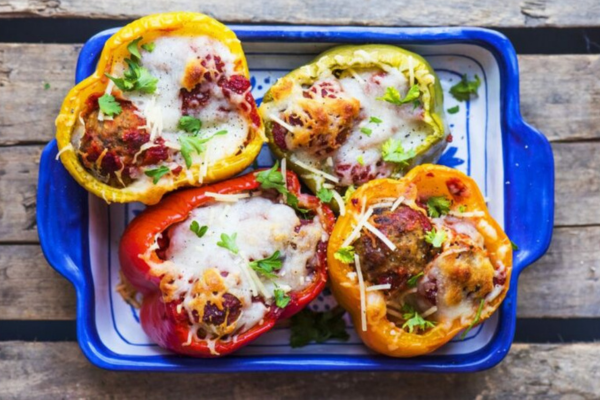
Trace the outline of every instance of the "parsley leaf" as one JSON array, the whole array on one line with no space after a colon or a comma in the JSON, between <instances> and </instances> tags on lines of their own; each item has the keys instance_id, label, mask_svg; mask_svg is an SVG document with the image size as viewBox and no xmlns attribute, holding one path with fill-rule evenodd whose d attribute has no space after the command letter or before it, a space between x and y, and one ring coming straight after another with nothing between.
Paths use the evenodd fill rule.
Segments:
<instances>
[{"instance_id":1,"label":"parsley leaf","mask_svg":"<svg viewBox=\"0 0 600 400\"><path fill-rule=\"evenodd\" d=\"M134 58L134 59L141 60L141 55L138 48L138 44L142 39L142 37L138 37L138 38L134 40L128 44L127 48L130 53Z\"/></svg>"},{"instance_id":2,"label":"parsley leaf","mask_svg":"<svg viewBox=\"0 0 600 400\"><path fill-rule=\"evenodd\" d=\"M120 105L111 94L105 94L99 98L98 97L98 102L100 110L106 115L111 117L115 115L119 115L122 111L122 109Z\"/></svg>"},{"instance_id":3,"label":"parsley leaf","mask_svg":"<svg viewBox=\"0 0 600 400\"><path fill-rule=\"evenodd\" d=\"M469 81L466 74L464 74L460 82L451 87L450 92L453 96L457 100L462 102L470 99L471 94L477 94L478 89L481 83L480 78L475 74L475 81Z\"/></svg>"},{"instance_id":4,"label":"parsley leaf","mask_svg":"<svg viewBox=\"0 0 600 400\"><path fill-rule=\"evenodd\" d=\"M179 120L176 128L182 130L188 133L197 133L201 129L202 125L201 120L191 116L182 116Z\"/></svg>"},{"instance_id":5,"label":"parsley leaf","mask_svg":"<svg viewBox=\"0 0 600 400\"><path fill-rule=\"evenodd\" d=\"M289 303L291 299L290 296L287 295L284 290L280 288L276 288L274 291L275 301L276 306L280 308L286 308Z\"/></svg>"},{"instance_id":6,"label":"parsley leaf","mask_svg":"<svg viewBox=\"0 0 600 400\"><path fill-rule=\"evenodd\" d=\"M442 230L438 231L437 232L435 228L432 228L432 230L428 232L425 236L425 241L433 245L433 247L437 248L441 247L444 242L446 239L446 233Z\"/></svg>"},{"instance_id":7,"label":"parsley leaf","mask_svg":"<svg viewBox=\"0 0 600 400\"><path fill-rule=\"evenodd\" d=\"M383 122L382 120L376 117L372 117L374 116L370 117L369 122L372 123L379 124Z\"/></svg>"},{"instance_id":8,"label":"parsley leaf","mask_svg":"<svg viewBox=\"0 0 600 400\"><path fill-rule=\"evenodd\" d=\"M360 129L361 132L367 136L369 136L370 137L372 133L372 130L368 128L364 127Z\"/></svg>"},{"instance_id":9,"label":"parsley leaf","mask_svg":"<svg viewBox=\"0 0 600 400\"><path fill-rule=\"evenodd\" d=\"M146 93L155 93L158 79L152 76L147 69L142 67L134 60L130 59L125 60L128 65L128 70L124 72L123 78L117 78L105 73L105 76L112 80L119 89L123 91L132 91L137 90Z\"/></svg>"},{"instance_id":10,"label":"parsley leaf","mask_svg":"<svg viewBox=\"0 0 600 400\"><path fill-rule=\"evenodd\" d=\"M467 208L467 206L465 205L460 205L458 209L459 212L462 213L466 212Z\"/></svg>"},{"instance_id":11,"label":"parsley leaf","mask_svg":"<svg viewBox=\"0 0 600 400\"><path fill-rule=\"evenodd\" d=\"M342 263L349 264L354 262L355 260L355 251L353 246L346 246L348 247L343 247L337 250L334 254L334 258L342 262Z\"/></svg>"},{"instance_id":12,"label":"parsley leaf","mask_svg":"<svg viewBox=\"0 0 600 400\"><path fill-rule=\"evenodd\" d=\"M299 201L297 196L292 193L286 188L283 174L278 170L279 166L279 162L278 161L268 170L262 171L256 174L256 179L261 185L261 189L275 189L281 194L285 196L287 204L296 210L302 213L309 212L305 209L299 208Z\"/></svg>"},{"instance_id":13,"label":"parsley leaf","mask_svg":"<svg viewBox=\"0 0 600 400\"><path fill-rule=\"evenodd\" d=\"M157 184L161 177L162 177L171 171L170 170L169 168L163 165L158 168L144 171L145 175L149 176L149 177L153 178L153 184Z\"/></svg>"},{"instance_id":14,"label":"parsley leaf","mask_svg":"<svg viewBox=\"0 0 600 400\"><path fill-rule=\"evenodd\" d=\"M414 329L422 331L435 327L436 322L426 320L415 310L411 307L405 304L404 309L403 319L405 319L405 323L402 325L402 329L408 329L408 333L413 333Z\"/></svg>"},{"instance_id":15,"label":"parsley leaf","mask_svg":"<svg viewBox=\"0 0 600 400\"><path fill-rule=\"evenodd\" d=\"M291 331L290 344L292 348L296 348L305 346L312 342L321 343L325 342L331 339L346 341L350 338L346 330L345 322L343 318L345 310L338 306L330 311L319 313L306 308L295 315L291 318Z\"/></svg>"},{"instance_id":16,"label":"parsley leaf","mask_svg":"<svg viewBox=\"0 0 600 400\"><path fill-rule=\"evenodd\" d=\"M188 169L192 166L192 153L197 152L195 153L200 154L206 150L205 144L210 140L216 136L227 134L227 130L221 130L208 137L201 137L196 134L192 136L182 135L181 134L178 138L181 147L180 151Z\"/></svg>"},{"instance_id":17,"label":"parsley leaf","mask_svg":"<svg viewBox=\"0 0 600 400\"><path fill-rule=\"evenodd\" d=\"M416 286L418 281L424 274L425 273L421 272L416 275L412 276L409 280L408 278L407 285L410 287L414 287Z\"/></svg>"},{"instance_id":18,"label":"parsley leaf","mask_svg":"<svg viewBox=\"0 0 600 400\"><path fill-rule=\"evenodd\" d=\"M485 299L481 299L479 307L475 318L461 336L461 340L465 339L468 333L479 321L482 311L484 305Z\"/></svg>"},{"instance_id":19,"label":"parsley leaf","mask_svg":"<svg viewBox=\"0 0 600 400\"><path fill-rule=\"evenodd\" d=\"M447 112L450 114L455 114L459 112L459 105L455 105L457 106L447 109Z\"/></svg>"},{"instance_id":20,"label":"parsley leaf","mask_svg":"<svg viewBox=\"0 0 600 400\"><path fill-rule=\"evenodd\" d=\"M517 250L519 250L519 248L511 239L510 241L512 249L516 251Z\"/></svg>"},{"instance_id":21,"label":"parsley leaf","mask_svg":"<svg viewBox=\"0 0 600 400\"><path fill-rule=\"evenodd\" d=\"M135 85L135 90L150 94L154 93L156 90L156 86L158 82L158 79L152 76L149 71L145 68L139 68L139 76Z\"/></svg>"},{"instance_id":22,"label":"parsley leaf","mask_svg":"<svg viewBox=\"0 0 600 400\"><path fill-rule=\"evenodd\" d=\"M140 47L146 51L150 52L150 53L154 51L155 47L155 43L154 42L151 42L144 44Z\"/></svg>"},{"instance_id":23,"label":"parsley leaf","mask_svg":"<svg viewBox=\"0 0 600 400\"><path fill-rule=\"evenodd\" d=\"M44 90L49 90L51 87L50 83L46 82L45 81L43 86Z\"/></svg>"},{"instance_id":24,"label":"parsley leaf","mask_svg":"<svg viewBox=\"0 0 600 400\"><path fill-rule=\"evenodd\" d=\"M397 89L393 87L387 87L384 96L375 99L377 100L382 100L399 106L408 103L413 102L418 99L420 93L419 86L415 83L408 91L405 97L401 98L399 93Z\"/></svg>"},{"instance_id":25,"label":"parsley leaf","mask_svg":"<svg viewBox=\"0 0 600 400\"><path fill-rule=\"evenodd\" d=\"M349 202L348 201L352 195L356 190L355 186L353 185L352 185L348 187L347 188L343 197L345 203Z\"/></svg>"},{"instance_id":26,"label":"parsley leaf","mask_svg":"<svg viewBox=\"0 0 600 400\"><path fill-rule=\"evenodd\" d=\"M278 276L272 271L277 271L282 268L282 258L279 251L275 251L270 257L259 260L256 260L249 263L250 267L257 272L264 276L268 278L274 278Z\"/></svg>"},{"instance_id":27,"label":"parsley leaf","mask_svg":"<svg viewBox=\"0 0 600 400\"><path fill-rule=\"evenodd\" d=\"M364 166L364 160L363 155L359 155L357 158L357 163L358 161L359 165Z\"/></svg>"},{"instance_id":28,"label":"parsley leaf","mask_svg":"<svg viewBox=\"0 0 600 400\"><path fill-rule=\"evenodd\" d=\"M434 218L439 217L445 215L449 212L451 203L449 199L444 196L436 196L430 197L427 201L427 207L429 216Z\"/></svg>"},{"instance_id":29,"label":"parsley leaf","mask_svg":"<svg viewBox=\"0 0 600 400\"><path fill-rule=\"evenodd\" d=\"M321 201L325 203L329 203L332 199L333 197L333 193L332 189L328 189L323 187L317 192L317 196Z\"/></svg>"},{"instance_id":30,"label":"parsley leaf","mask_svg":"<svg viewBox=\"0 0 600 400\"><path fill-rule=\"evenodd\" d=\"M415 150L412 150L405 152L402 145L401 141L390 138L383 144L382 149L382 156L384 161L397 163L405 166L409 164L407 161L416 156Z\"/></svg>"},{"instance_id":31,"label":"parsley leaf","mask_svg":"<svg viewBox=\"0 0 600 400\"><path fill-rule=\"evenodd\" d=\"M205 225L201 226L200 226L198 222L194 220L192 222L190 226L190 230L196 234L198 238L202 238L206 233L209 227Z\"/></svg>"},{"instance_id":32,"label":"parsley leaf","mask_svg":"<svg viewBox=\"0 0 600 400\"><path fill-rule=\"evenodd\" d=\"M238 254L239 250L239 249L236 243L237 233L234 233L230 236L222 232L221 237L221 241L217 242L217 245L228 250L234 254Z\"/></svg>"}]
</instances>

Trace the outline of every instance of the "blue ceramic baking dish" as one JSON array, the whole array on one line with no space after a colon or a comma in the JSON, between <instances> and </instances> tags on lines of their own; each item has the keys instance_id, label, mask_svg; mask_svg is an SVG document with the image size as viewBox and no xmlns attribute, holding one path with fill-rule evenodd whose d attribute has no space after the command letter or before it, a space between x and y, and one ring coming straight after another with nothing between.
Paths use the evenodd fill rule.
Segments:
<instances>
[{"instance_id":1,"label":"blue ceramic baking dish","mask_svg":"<svg viewBox=\"0 0 600 400\"><path fill-rule=\"evenodd\" d=\"M515 330L517 285L520 272L543 254L549 246L553 226L554 172L552 150L546 138L523 121L519 108L519 80L517 58L511 43L501 34L488 30L469 28L416 28L245 26L231 26L243 43L251 70L253 94L258 101L273 82L288 71L311 60L315 55L332 46L344 43L385 43L403 46L424 56L438 72L445 94L445 109L458 104L447 92L462 74L477 75L483 80L477 97L461 105L459 114L447 115L454 139L439 162L459 169L476 179L487 198L490 211L520 249L514 253L514 268L509 292L499 311L462 340L456 339L430 355L409 359L395 359L371 353L361 344L348 320L349 341L310 345L298 350L288 347L289 331L286 327L276 328L235 355L219 359L192 359L171 354L151 343L140 328L137 311L125 303L115 292L119 268L116 252L120 235L128 222L143 206L139 204L109 205L89 194L74 181L56 158L58 145L53 140L43 152L40 165L37 220L42 249L50 264L75 286L77 297L77 333L81 349L91 362L100 367L115 370L171 371L194 372L375 370L449 372L469 372L490 368L502 360L510 348ZM82 48L76 69L76 83L92 74L105 42L116 30L108 30L95 35ZM335 301L326 290L310 307L314 309L329 309ZM266 147L258 158L258 167L268 166L273 162Z\"/></svg>"}]
</instances>

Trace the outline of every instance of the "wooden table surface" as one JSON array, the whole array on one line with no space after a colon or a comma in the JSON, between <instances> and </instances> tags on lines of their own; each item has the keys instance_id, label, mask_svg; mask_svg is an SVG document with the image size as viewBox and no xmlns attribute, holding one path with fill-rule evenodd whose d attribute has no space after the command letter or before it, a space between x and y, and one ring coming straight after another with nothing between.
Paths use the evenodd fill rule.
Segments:
<instances>
[{"instance_id":1,"label":"wooden table surface","mask_svg":"<svg viewBox=\"0 0 600 400\"><path fill-rule=\"evenodd\" d=\"M600 391L600 203L600 47L585 32L597 33L600 28L600 0L460 1L430 0L415 7L407 1L364 0L341 5L334 1L312 0L288 0L269 3L238 0L205 0L201 6L186 0L150 0L131 2L116 0L0 0L0 398L173 398L177 396L256 399L275 398L421 398L425 399L500 398L599 399ZM63 98L72 85L76 60L83 39L76 33L64 44L70 33L61 30L66 26L85 26L85 19L106 20L107 26L120 26L126 21L149 13L174 10L203 11L227 23L283 23L336 25L420 26L471 25L505 29L526 39L540 32L549 32L582 36L589 54L582 53L574 43L573 52L561 50L560 54L536 53L537 43L528 43L529 54L519 54L521 108L525 120L543 132L551 142L556 164L556 207L554 237L547 255L525 270L519 280L518 305L519 329L527 325L531 335L518 331L517 337L533 336L531 343L516 342L504 362L490 370L474 374L354 373L175 374L106 372L89 364L74 341L56 341L51 331L57 325L68 328L68 338L74 339L75 298L72 286L49 267L41 252L36 227L36 189L40 154L46 143L54 137L54 121ZM1 27L6 26L35 29L36 24L52 27L48 38L31 35L28 43L12 43L19 35ZM554 343L540 343L541 332L554 339ZM36 332L16 332L34 327ZM23 336L36 341L15 340ZM541 42L539 48L553 48ZM570 337L561 341L561 332Z\"/></svg>"}]
</instances>

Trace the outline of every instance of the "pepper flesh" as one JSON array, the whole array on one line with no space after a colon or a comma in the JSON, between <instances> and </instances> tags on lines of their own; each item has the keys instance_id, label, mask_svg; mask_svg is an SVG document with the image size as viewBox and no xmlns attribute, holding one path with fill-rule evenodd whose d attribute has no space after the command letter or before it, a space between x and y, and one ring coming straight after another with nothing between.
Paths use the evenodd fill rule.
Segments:
<instances>
[{"instance_id":1,"label":"pepper flesh","mask_svg":"<svg viewBox=\"0 0 600 400\"><path fill-rule=\"evenodd\" d=\"M434 77L434 83L415 78L420 90L424 111L424 121L431 127L433 131L416 150L416 155L409 160L401 167L401 171L408 171L412 166L424 163L435 162L441 155L446 145L446 138L448 131L444 117L443 100L443 93L439 79L433 69L426 60L416 54L395 46L385 45L364 45L360 46L339 46L322 53L314 61L291 72L279 80L265 95L259 110L265 124L265 131L271 151L280 159L286 158L289 167L298 174L311 191L317 193L321 186L320 177L313 172L297 164L292 156L293 152L284 149L278 144L278 140L274 137L273 126L267 111L270 103L274 101L273 91L286 91L288 87L295 85L310 85L316 81L324 70L341 70L355 68L386 68L393 67L398 68L406 66L408 58L412 58L414 70L422 72L421 76L430 75ZM338 212L338 204L333 200L329 205ZM358 51L369 56L357 56ZM339 191L343 188L336 185Z\"/></svg>"},{"instance_id":2,"label":"pepper flesh","mask_svg":"<svg viewBox=\"0 0 600 400\"><path fill-rule=\"evenodd\" d=\"M510 241L501 228L488 213L485 201L475 182L470 178L457 170L437 165L423 165L415 168L400 180L382 179L372 181L359 188L352 196L346 206L347 210L346 214L338 219L328 245L328 263L331 289L336 299L350 314L357 332L367 346L377 352L394 357L411 357L430 353L449 341L459 332L474 323L474 319L462 322L454 320L451 324L440 323L423 333L410 333L398 327L386 317L387 313L385 302L378 302L373 293L367 292L366 322L367 326L366 332L361 329L361 318L360 291L357 283L348 276L356 269L352 264L346 264L335 258L335 254L352 231L356 220L363 207L367 208L381 198L398 198L406 193L410 187L415 187L419 199L442 196L452 199L456 207L466 206L469 212L482 215L477 217L478 231L482 236L489 256L494 265L500 263L505 266L506 277L502 292L495 298L486 304L476 322L478 324L488 318L497 309L507 293L512 266L512 250ZM480 229L481 224L486 224L492 229Z\"/></svg>"},{"instance_id":3,"label":"pepper flesh","mask_svg":"<svg viewBox=\"0 0 600 400\"><path fill-rule=\"evenodd\" d=\"M289 292L290 302L284 309L273 307L265 316L262 325L258 324L237 336L236 340L216 340L212 353L207 340L193 341L188 345L184 345L188 340L190 325L177 317L176 307L171 303L165 304L160 287L161 277L153 274L150 264L163 262L153 249L157 236L174 224L186 220L193 209L213 202L214 198L205 193L234 194L260 189L260 184L256 179L256 173L251 173L240 177L204 187L185 190L172 194L156 205L148 208L131 222L124 233L120 243L119 254L122 271L126 278L144 297L140 314L142 327L152 340L161 346L179 353L197 357L212 357L226 355L244 346L273 327L277 320L290 317L301 310L320 293L325 286L327 278L326 244L320 241L317 251L317 267L314 272L313 282L301 291ZM287 171L287 190L297 196L301 207L319 215L321 223L328 234L332 231L335 220L332 211L321 203L316 197L300 193L300 183L293 172Z\"/></svg>"},{"instance_id":4,"label":"pepper flesh","mask_svg":"<svg viewBox=\"0 0 600 400\"><path fill-rule=\"evenodd\" d=\"M104 72L110 73L111 67L115 61L124 59L129 56L128 45L135 39L143 37L143 43L149 43L159 37L167 35L196 36L208 36L220 42L227 47L235 58L234 72L249 79L249 72L241 44L233 32L219 22L203 14L187 12L174 12L152 15L136 20L118 31L106 42L95 71L92 75L75 86L66 96L56 121L56 137L62 163L76 181L87 190L108 202L126 202L139 201L149 205L157 203L164 194L184 186L199 185L190 183L185 172L180 171L170 184L155 185L145 190L135 190L127 187L119 189L99 181L82 165L78 157L77 150L72 147L71 140L80 112L85 108L86 100L95 94L104 93L109 81ZM263 126L259 119L251 125L247 142L243 150L238 154L219 160L212 164L203 180L204 184L226 179L242 171L251 164L260 151L264 140Z\"/></svg>"}]
</instances>

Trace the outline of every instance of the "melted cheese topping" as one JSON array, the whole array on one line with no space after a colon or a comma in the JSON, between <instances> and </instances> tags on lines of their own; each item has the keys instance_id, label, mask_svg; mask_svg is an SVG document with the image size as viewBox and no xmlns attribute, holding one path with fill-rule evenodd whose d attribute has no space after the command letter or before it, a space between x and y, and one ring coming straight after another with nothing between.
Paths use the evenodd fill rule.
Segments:
<instances>
[{"instance_id":1,"label":"melted cheese topping","mask_svg":"<svg viewBox=\"0 0 600 400\"><path fill-rule=\"evenodd\" d=\"M318 241L327 240L327 235L317 218L295 230L301 223L292 208L260 197L247 198L231 204L216 203L193 210L188 219L172 229L165 262L153 265L152 274L166 276L167 284L160 283L165 301L183 299L182 312L187 312L192 321L195 313L200 320L195 324L213 337L249 329L260 322L273 304L272 294L277 287L287 291L298 291L310 284L314 279L306 266L315 256ZM225 292L235 296L242 304L240 317L225 330L202 322L203 308L206 303L199 300L206 299L217 305ZM268 279L249 267L249 260L260 260L270 256L279 250L284 263L274 279ZM239 249L238 255L218 245L222 234L237 235L235 242ZM189 229L193 220L201 226L208 226L208 232L201 238ZM212 297L215 292L219 293L216 299Z\"/></svg>"}]
</instances>

